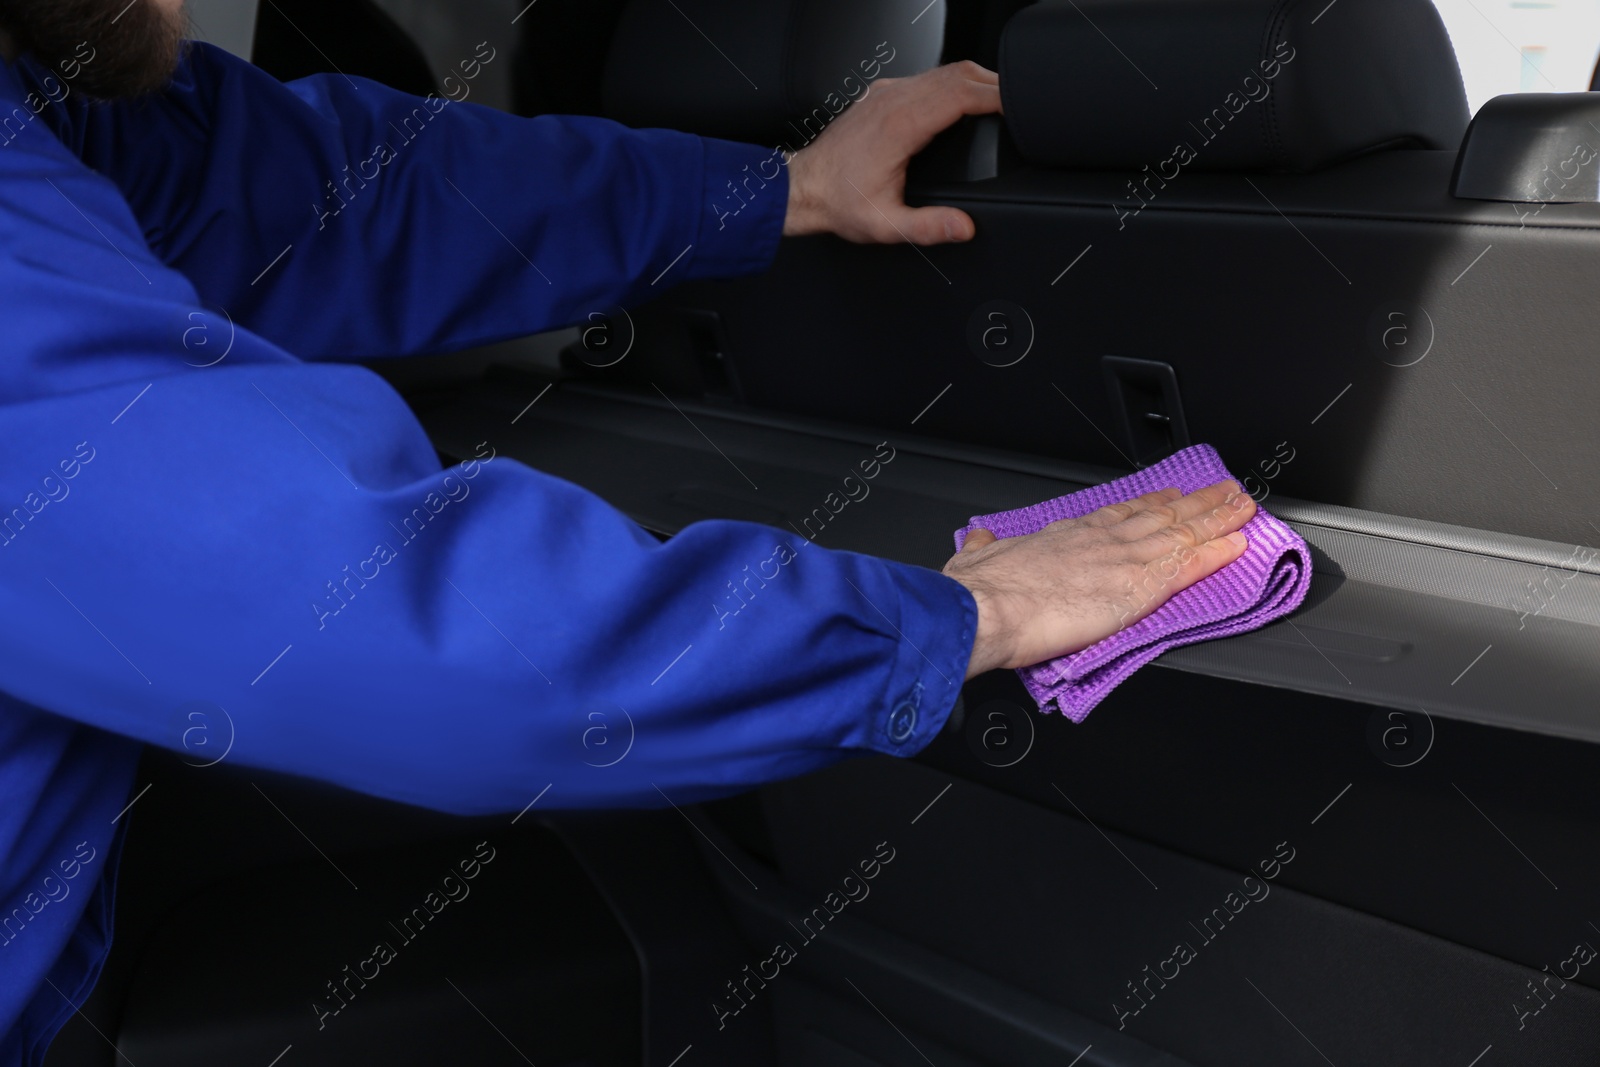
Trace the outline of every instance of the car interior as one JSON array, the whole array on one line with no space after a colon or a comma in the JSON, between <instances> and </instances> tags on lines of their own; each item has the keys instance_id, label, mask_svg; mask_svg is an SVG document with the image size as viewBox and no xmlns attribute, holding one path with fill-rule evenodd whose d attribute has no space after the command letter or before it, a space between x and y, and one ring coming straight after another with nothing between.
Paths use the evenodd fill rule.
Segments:
<instances>
[{"instance_id":1,"label":"car interior","mask_svg":"<svg viewBox=\"0 0 1600 1067\"><path fill-rule=\"evenodd\" d=\"M149 750L119 875L115 943L95 994L52 1045L49 1067L404 1064L1196 1067L1595 1065L1600 1056L1600 728L1600 361L1594 357L1600 266L1600 105L1585 93L1498 98L1471 115L1449 37L1429 0L538 0L493 26L500 105L521 114L586 114L799 150L825 130L857 83L969 58L1000 72L1005 115L965 119L912 161L907 200L961 206L977 223L970 244L861 246L827 236L785 239L765 274L674 287L640 307L597 307L583 324L470 352L373 363L417 412L445 464L470 457L478 442L595 492L662 539L704 518L761 521L836 548L940 568L969 517L1035 503L1120 476L1193 443L1212 443L1252 495L1311 545L1315 575L1304 606L1256 632L1172 650L1122 684L1083 724L1039 713L1013 671L973 678L936 742L913 760L868 756L723 801L657 810L456 818L177 752ZM416 30L456 5L267 0L257 13L252 60L283 79L336 70L420 93L441 92L439 46ZM406 918L458 863L476 860L479 875L423 929ZM865 496L832 506L841 478L886 442L894 451ZM405 946L376 980L356 972L382 938ZM760 181L729 175L730 209L763 192Z\"/></svg>"}]
</instances>

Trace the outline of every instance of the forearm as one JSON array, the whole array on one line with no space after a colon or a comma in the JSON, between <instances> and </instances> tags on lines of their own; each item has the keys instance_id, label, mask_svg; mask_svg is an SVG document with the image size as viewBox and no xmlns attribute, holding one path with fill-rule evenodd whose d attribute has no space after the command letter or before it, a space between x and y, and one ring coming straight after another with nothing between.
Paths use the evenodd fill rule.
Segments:
<instances>
[{"instance_id":1,"label":"forearm","mask_svg":"<svg viewBox=\"0 0 1600 1067\"><path fill-rule=\"evenodd\" d=\"M204 302L303 358L351 360L456 349L550 329L640 301L681 281L754 272L766 266L776 250L788 197L786 171L770 150L663 130L631 130L603 119L547 116L528 120L472 104L407 96L371 82L322 75L286 85L239 61L199 46L169 93L138 105L61 109L73 117L62 134L78 145L82 158L118 183L162 260L194 279Z\"/></svg>"},{"instance_id":2,"label":"forearm","mask_svg":"<svg viewBox=\"0 0 1600 1067\"><path fill-rule=\"evenodd\" d=\"M824 766L854 752L915 753L938 731L960 687L977 615L960 585L933 572L820 548L782 531L747 523L698 523L664 545L585 491L481 448L475 462L440 472L412 416L382 382L358 367L248 366L157 380L113 429L98 431L67 495L34 518L2 549L14 563L0 587L9 617L30 619L0 639L1 687L32 704L150 743L179 748L186 726L178 709L198 699L226 709L238 733L229 761L301 774L406 802L463 813L517 810L548 785L547 806L651 805L719 795ZM95 425L137 389L68 396L3 413L7 437L27 443L19 471L53 463L46 425ZM21 478L11 478L6 497L21 499Z\"/></svg>"}]
</instances>

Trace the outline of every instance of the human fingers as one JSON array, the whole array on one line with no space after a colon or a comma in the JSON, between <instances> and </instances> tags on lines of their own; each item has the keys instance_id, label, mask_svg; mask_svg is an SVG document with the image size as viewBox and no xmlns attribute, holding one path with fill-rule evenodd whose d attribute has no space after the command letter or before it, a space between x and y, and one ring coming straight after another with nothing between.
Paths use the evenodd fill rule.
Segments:
<instances>
[{"instance_id":1,"label":"human fingers","mask_svg":"<svg viewBox=\"0 0 1600 1067\"><path fill-rule=\"evenodd\" d=\"M1184 547L1193 548L1242 528L1257 512L1255 501L1247 494L1240 491L1226 496L1222 503L1188 519L1164 527L1142 538L1128 543L1138 559L1153 559Z\"/></svg>"},{"instance_id":2,"label":"human fingers","mask_svg":"<svg viewBox=\"0 0 1600 1067\"><path fill-rule=\"evenodd\" d=\"M942 206L908 207L902 204L888 208L885 213L891 223L895 237L902 238L913 245L924 246L968 241L975 235L976 226L970 215L960 209Z\"/></svg>"},{"instance_id":3,"label":"human fingers","mask_svg":"<svg viewBox=\"0 0 1600 1067\"><path fill-rule=\"evenodd\" d=\"M1183 495L1181 490L1175 487L1167 487L1138 497L1128 501L1107 505L1078 520L1082 525L1098 527L1115 525L1148 508L1159 504L1170 503Z\"/></svg>"},{"instance_id":4,"label":"human fingers","mask_svg":"<svg viewBox=\"0 0 1600 1067\"><path fill-rule=\"evenodd\" d=\"M974 63L966 62L947 65L906 80L897 90L883 128L893 144L894 166L898 168L963 116L998 112L1001 108L997 76ZM970 215L958 208L940 205L909 207L898 194L882 203L883 217L894 235L883 234L881 240L902 239L919 246L968 241L976 234L976 226Z\"/></svg>"},{"instance_id":5,"label":"human fingers","mask_svg":"<svg viewBox=\"0 0 1600 1067\"><path fill-rule=\"evenodd\" d=\"M943 65L902 81L907 90L916 85L917 106L909 109L909 114L920 120L922 125L931 125L935 134L964 115L998 113L1001 109L998 74L970 60L965 60Z\"/></svg>"},{"instance_id":6,"label":"human fingers","mask_svg":"<svg viewBox=\"0 0 1600 1067\"><path fill-rule=\"evenodd\" d=\"M1221 505L1233 494L1239 491L1238 484L1229 479L1182 495L1172 500L1148 507L1131 515L1116 527L1114 534L1125 541L1136 541L1168 528L1185 523Z\"/></svg>"},{"instance_id":7,"label":"human fingers","mask_svg":"<svg viewBox=\"0 0 1600 1067\"><path fill-rule=\"evenodd\" d=\"M1137 582L1119 621L1119 629L1129 626L1150 614L1177 593L1210 576L1241 557L1248 548L1248 539L1243 533L1235 530L1193 546L1182 546L1157 559L1144 564L1143 581Z\"/></svg>"},{"instance_id":8,"label":"human fingers","mask_svg":"<svg viewBox=\"0 0 1600 1067\"><path fill-rule=\"evenodd\" d=\"M970 553L996 542L997 538L990 530L980 527L970 531L964 540L960 554Z\"/></svg>"}]
</instances>

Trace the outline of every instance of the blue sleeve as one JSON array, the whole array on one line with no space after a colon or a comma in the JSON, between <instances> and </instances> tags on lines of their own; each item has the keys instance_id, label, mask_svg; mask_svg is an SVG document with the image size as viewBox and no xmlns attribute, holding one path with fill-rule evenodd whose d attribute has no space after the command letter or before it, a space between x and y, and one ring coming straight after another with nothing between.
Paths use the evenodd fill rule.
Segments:
<instances>
[{"instance_id":1,"label":"blue sleeve","mask_svg":"<svg viewBox=\"0 0 1600 1067\"><path fill-rule=\"evenodd\" d=\"M207 709L214 738L226 724L229 762L307 775L392 799L460 813L518 812L535 799L547 806L659 805L721 795L871 751L909 756L924 747L948 716L970 656L977 610L965 588L934 571L822 548L770 527L738 522L700 522L663 544L588 492L495 452L493 426L473 461L443 471L415 417L386 383L363 367L301 361L270 339L203 310L194 286L143 244L150 219L134 216L116 182L86 167L37 126L0 149L0 313L5 317L6 359L0 362L0 613L0 689L35 707L153 744L183 750L195 708ZM372 318L373 290L409 276L383 265L339 283L364 302L331 318ZM665 189L646 194L658 210L677 195ZM192 343L195 329L211 335L203 359ZM651 238L605 255L640 255ZM682 221L641 221L666 232Z\"/></svg>"},{"instance_id":2,"label":"blue sleeve","mask_svg":"<svg viewBox=\"0 0 1600 1067\"><path fill-rule=\"evenodd\" d=\"M769 264L780 236L788 197L787 173L772 150L665 130L635 130L598 118L555 116L525 118L444 97L417 98L363 79L328 74L285 84L221 50L195 43L171 90L143 102L93 106L72 95L46 115L75 154L119 185L157 256L193 280L202 302L305 359L348 360L459 349L579 322L619 304L630 306L682 281L750 273Z\"/></svg>"}]
</instances>

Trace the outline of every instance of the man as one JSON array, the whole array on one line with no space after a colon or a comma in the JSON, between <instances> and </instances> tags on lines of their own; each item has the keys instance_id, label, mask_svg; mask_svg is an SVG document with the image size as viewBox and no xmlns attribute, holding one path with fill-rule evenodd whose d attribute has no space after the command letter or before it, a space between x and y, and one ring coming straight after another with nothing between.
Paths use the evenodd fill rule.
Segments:
<instances>
[{"instance_id":1,"label":"man","mask_svg":"<svg viewBox=\"0 0 1600 1067\"><path fill-rule=\"evenodd\" d=\"M110 938L111 882L141 742L182 749L200 706L227 711L231 762L306 775L392 799L468 814L550 806L659 805L727 794L870 751L912 756L942 727L964 678L1091 645L1241 554L1229 538L1254 511L1231 482L1182 498L1174 489L1014 540L975 535L942 573L823 548L753 523L700 522L663 544L588 493L481 446L472 461L444 471L412 413L380 378L350 360L463 348L580 321L593 309L643 300L667 283L761 270L782 235L832 233L857 242L970 240L973 220L951 207L908 208L901 198L906 160L958 116L999 110L997 76L969 62L877 84L726 227L709 206L728 179L769 150L588 118L524 119L329 75L286 86L214 48L182 45L181 0L5 0L0 3L0 441L0 692L0 1063L34 1063L93 983ZM635 727L627 757L602 767L581 741L600 716ZM758 568L761 594L733 619L711 605ZM1147 567L1163 570L1156 598L1135 593Z\"/></svg>"}]
</instances>

